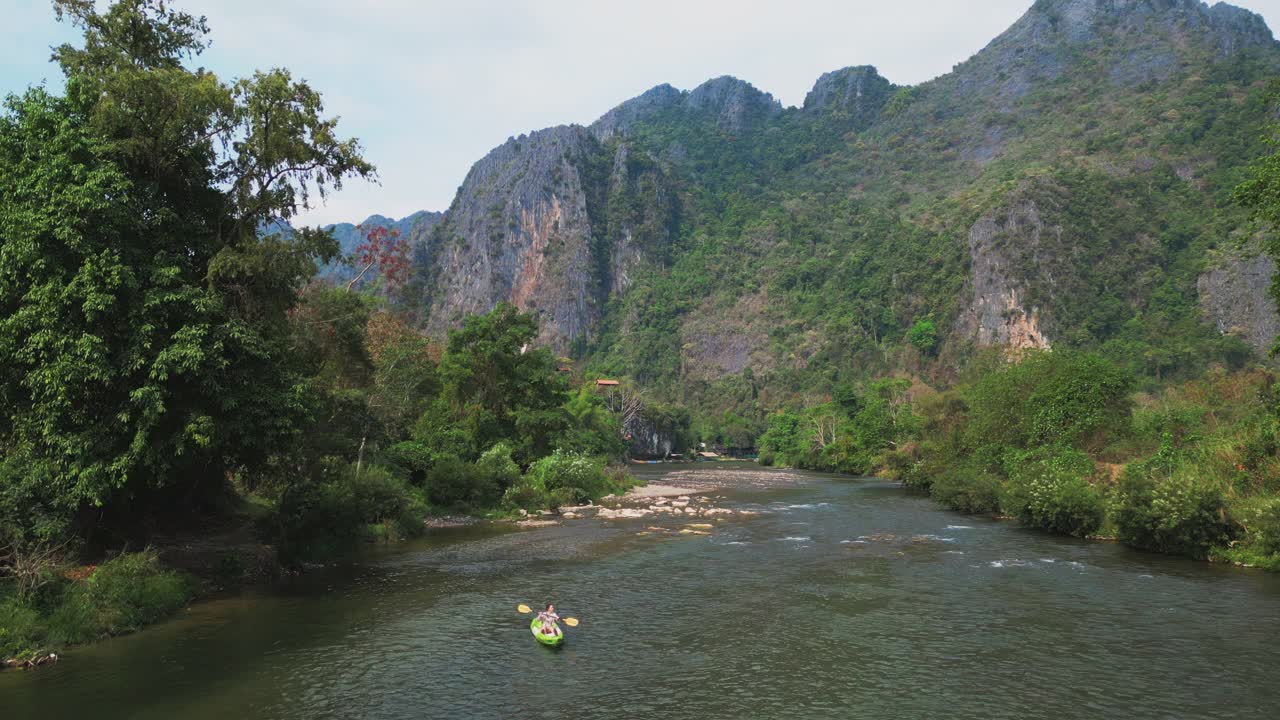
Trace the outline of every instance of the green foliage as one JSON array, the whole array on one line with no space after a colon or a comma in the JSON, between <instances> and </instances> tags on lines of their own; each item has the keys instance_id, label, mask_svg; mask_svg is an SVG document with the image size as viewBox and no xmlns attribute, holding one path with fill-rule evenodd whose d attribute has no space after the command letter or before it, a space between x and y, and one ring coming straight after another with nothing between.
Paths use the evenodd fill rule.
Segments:
<instances>
[{"instance_id":1,"label":"green foliage","mask_svg":"<svg viewBox=\"0 0 1280 720\"><path fill-rule=\"evenodd\" d=\"M1020 362L1007 364L983 375L963 392L969 408L968 424L973 443L997 442L1012 447L1029 447L1048 443L1091 444L1111 433L1122 432L1128 425L1132 402L1130 395L1134 380L1127 372L1099 355L1058 351L1050 353L1031 353Z\"/></svg>"},{"instance_id":2,"label":"green foliage","mask_svg":"<svg viewBox=\"0 0 1280 720\"><path fill-rule=\"evenodd\" d=\"M152 549L140 552L122 554L99 566L87 582L87 597L99 611L99 621L107 633L114 634L136 630L166 617L187 604L195 592L195 584L192 578L163 568L156 553ZM77 622L81 621L80 610L75 611Z\"/></svg>"},{"instance_id":3,"label":"green foliage","mask_svg":"<svg viewBox=\"0 0 1280 720\"><path fill-rule=\"evenodd\" d=\"M330 466L321 478L312 482L292 484L283 493L274 514L272 533L278 538L280 558L287 564L327 558L346 552L367 536L371 526L381 527L383 536L391 529L398 536L415 536L423 532L423 521L430 509L421 492L405 479L405 474L387 466L364 464L358 470L352 465Z\"/></svg>"},{"instance_id":4,"label":"green foliage","mask_svg":"<svg viewBox=\"0 0 1280 720\"><path fill-rule=\"evenodd\" d=\"M0 595L0 660L6 659L34 652L41 640L43 635L39 614L35 610L20 603L14 598Z\"/></svg>"},{"instance_id":5,"label":"green foliage","mask_svg":"<svg viewBox=\"0 0 1280 720\"><path fill-rule=\"evenodd\" d=\"M1122 478L1115 497L1114 519L1121 540L1136 547L1167 553L1181 554L1199 558L1207 557L1212 549L1231 540L1235 533L1235 527L1228 517L1224 494L1221 489L1190 471L1179 472L1169 477L1160 477L1141 467L1127 469Z\"/></svg>"},{"instance_id":6,"label":"green foliage","mask_svg":"<svg viewBox=\"0 0 1280 720\"><path fill-rule=\"evenodd\" d=\"M490 484L504 491L517 483L521 477L520 467L512 460L512 450L510 446L501 442L482 454L476 464L477 471L487 484Z\"/></svg>"},{"instance_id":7,"label":"green foliage","mask_svg":"<svg viewBox=\"0 0 1280 720\"><path fill-rule=\"evenodd\" d=\"M414 485L420 487L425 484L427 475L430 469L435 463L437 456L428 446L418 442L410 441L404 441L395 444L383 451L382 458L387 465L396 469Z\"/></svg>"},{"instance_id":8,"label":"green foliage","mask_svg":"<svg viewBox=\"0 0 1280 720\"><path fill-rule=\"evenodd\" d=\"M930 490L932 497L940 503L952 509L966 513L993 513L999 511L1002 486L999 477L970 464L960 464L948 468L937 476L931 479Z\"/></svg>"},{"instance_id":9,"label":"green foliage","mask_svg":"<svg viewBox=\"0 0 1280 720\"><path fill-rule=\"evenodd\" d=\"M1102 496L1088 480L1095 466L1087 454L1068 448L1047 446L1028 451L1011 451L1004 460L1008 473L1008 481L1002 489L1001 504L1004 511L1016 517L1027 525L1057 533L1084 537L1096 532L1105 521L1105 509Z\"/></svg>"},{"instance_id":10,"label":"green foliage","mask_svg":"<svg viewBox=\"0 0 1280 720\"><path fill-rule=\"evenodd\" d=\"M907 483L926 489L940 502L963 512L1005 512L1027 525L1058 533L1085 536L1096 533L1108 519L1102 491L1094 485L1095 463L1087 451L1123 440L1131 434L1132 378L1121 368L1097 354L1060 352L1027 354L1017 362L995 359L978 367L975 379L925 404L918 422L924 439L917 450L921 457L905 471Z\"/></svg>"},{"instance_id":11,"label":"green foliage","mask_svg":"<svg viewBox=\"0 0 1280 720\"><path fill-rule=\"evenodd\" d=\"M452 456L444 456L436 462L429 475L427 483L427 498L434 507L463 510L479 509L492 506L500 499L502 491L496 476L485 473L476 465Z\"/></svg>"},{"instance_id":12,"label":"green foliage","mask_svg":"<svg viewBox=\"0 0 1280 720\"><path fill-rule=\"evenodd\" d=\"M807 457L811 449L812 441L811 433L803 426L801 417L797 414L781 411L769 416L767 429L760 439L760 463L767 465L797 466Z\"/></svg>"},{"instance_id":13,"label":"green foliage","mask_svg":"<svg viewBox=\"0 0 1280 720\"><path fill-rule=\"evenodd\" d=\"M619 489L604 472L604 464L601 460L573 452L557 450L552 454L535 462L528 470L528 483L535 488L541 488L554 496L560 490L570 501L579 502L596 499Z\"/></svg>"},{"instance_id":14,"label":"green foliage","mask_svg":"<svg viewBox=\"0 0 1280 720\"><path fill-rule=\"evenodd\" d=\"M163 568L154 549L135 553L123 553L102 564L84 581L71 581L61 577L46 587L38 598L23 603L16 595L4 595L4 588L0 586L0 659L29 654L41 649L85 642L104 636L130 632L168 617L188 603L196 592L196 583L193 577Z\"/></svg>"},{"instance_id":15,"label":"green foliage","mask_svg":"<svg viewBox=\"0 0 1280 720\"><path fill-rule=\"evenodd\" d=\"M309 189L339 188L344 178L371 174L355 142L336 139L334 120L323 119L318 95L280 70L231 84L182 63L206 46L204 22L150 0L119 1L100 13L94 3L58 0L57 12L84 30L83 47L61 46L54 54L67 79L64 97L37 88L7 101L0 123L0 405L0 445L26 469L5 492L23 506L8 522L24 522L27 514L58 520L66 533L75 517L130 526L149 516L214 502L230 472L264 472L273 454L286 447L307 414L299 392L302 379L284 329L299 290L334 246L321 232L259 239L257 228L307 207Z\"/></svg>"},{"instance_id":16,"label":"green foliage","mask_svg":"<svg viewBox=\"0 0 1280 720\"><path fill-rule=\"evenodd\" d=\"M923 355L932 356L936 354L939 343L939 337L936 325L932 319L925 318L915 322L907 333L907 341Z\"/></svg>"},{"instance_id":17,"label":"green foliage","mask_svg":"<svg viewBox=\"0 0 1280 720\"><path fill-rule=\"evenodd\" d=\"M1275 556L1280 554L1280 498L1270 498L1258 509L1256 522L1252 524L1250 531L1254 536L1254 542L1264 553Z\"/></svg>"},{"instance_id":18,"label":"green foliage","mask_svg":"<svg viewBox=\"0 0 1280 720\"><path fill-rule=\"evenodd\" d=\"M621 426L618 416L609 411L600 395L584 385L570 396L564 407L568 420L567 427L555 442L556 446L562 449L595 456L608 457L620 457L623 450Z\"/></svg>"},{"instance_id":19,"label":"green foliage","mask_svg":"<svg viewBox=\"0 0 1280 720\"><path fill-rule=\"evenodd\" d=\"M450 332L446 351L439 367L445 394L455 421L466 429L478 451L502 440L514 441L518 457L527 462L550 451L551 442L567 425L562 406L566 400L567 384L548 348L529 348L539 332L536 320L505 302L486 315L469 317L460 328Z\"/></svg>"},{"instance_id":20,"label":"green foliage","mask_svg":"<svg viewBox=\"0 0 1280 720\"><path fill-rule=\"evenodd\" d=\"M1120 411L1133 401L1114 392L1126 384L1105 366L1070 358L1050 363L1033 359L1021 365L984 368L972 382L919 404L922 440L904 459L903 479L911 486L929 491L935 499L964 512L1007 512L1030 526L1085 537L1113 527L1121 542L1144 549L1280 569L1280 516L1275 499L1280 488L1280 445L1274 440L1279 423L1274 376L1270 371L1211 372L1203 378L1166 388L1158 397L1140 396L1142 402L1124 423Z\"/></svg>"},{"instance_id":21,"label":"green foliage","mask_svg":"<svg viewBox=\"0 0 1280 720\"><path fill-rule=\"evenodd\" d=\"M845 392L840 405L852 414L839 425L832 441L823 448L819 468L859 475L868 474L884 466L903 443L915 439L919 431L919 418L915 415L908 397L909 381L898 379L883 379L872 382L864 392Z\"/></svg>"},{"instance_id":22,"label":"green foliage","mask_svg":"<svg viewBox=\"0 0 1280 720\"><path fill-rule=\"evenodd\" d=\"M550 495L546 489L537 485L531 480L526 478L509 487L504 493L501 503L503 509L533 511L554 506L554 504Z\"/></svg>"},{"instance_id":23,"label":"green foliage","mask_svg":"<svg viewBox=\"0 0 1280 720\"><path fill-rule=\"evenodd\" d=\"M768 417L768 430L760 437L760 463L767 465L775 464L860 475L868 474L883 467L887 459L899 445L915 437L918 431L918 420L912 411L908 396L910 382L903 379L880 379L863 388L845 387L837 390L837 401L811 407L801 413L780 411Z\"/></svg>"}]
</instances>

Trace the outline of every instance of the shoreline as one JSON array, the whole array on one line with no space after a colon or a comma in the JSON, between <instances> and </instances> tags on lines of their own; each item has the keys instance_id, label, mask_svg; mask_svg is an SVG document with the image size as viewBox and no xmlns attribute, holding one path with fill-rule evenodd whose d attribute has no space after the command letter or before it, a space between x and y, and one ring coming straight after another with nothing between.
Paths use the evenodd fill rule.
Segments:
<instances>
[{"instance_id":1,"label":"shoreline","mask_svg":"<svg viewBox=\"0 0 1280 720\"><path fill-rule=\"evenodd\" d=\"M634 486L624 494L607 496L597 504L565 507L519 518L486 518L474 515L443 515L424 519L425 532L489 525L510 525L523 530L560 526L567 520L591 519L602 522L660 516L691 520L737 516L749 517L755 513L717 508L709 494L736 487L766 488L795 486L812 481L790 471L758 469L742 470L719 467L700 467L669 471L662 476L663 481ZM87 642L46 648L29 657L0 658L0 672L11 670L36 670L60 662L72 650L123 635L143 632L149 627L171 620L195 605L253 588L269 588L285 576L338 563L340 558L308 565L300 570L291 570L269 562L261 551L270 546L244 538L238 529L211 538L162 542L156 546L166 557L166 566L200 578L203 588L185 606L167 618L130 632L110 635ZM230 548L253 560L246 574L247 581L228 586L214 576L210 558L221 557ZM370 540L366 545L397 544L404 540ZM701 534L703 528L686 529L684 534ZM215 539L226 540L224 544L215 543Z\"/></svg>"}]
</instances>

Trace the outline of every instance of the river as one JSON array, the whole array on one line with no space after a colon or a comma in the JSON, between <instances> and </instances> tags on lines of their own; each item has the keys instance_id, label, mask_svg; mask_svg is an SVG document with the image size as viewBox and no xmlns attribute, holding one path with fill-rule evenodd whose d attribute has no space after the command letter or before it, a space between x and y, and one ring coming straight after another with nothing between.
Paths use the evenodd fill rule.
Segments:
<instances>
[{"instance_id":1,"label":"river","mask_svg":"<svg viewBox=\"0 0 1280 720\"><path fill-rule=\"evenodd\" d=\"M759 516L721 521L710 535L637 534L653 521L571 521L564 526L532 530L486 527L435 532L427 539L384 548L265 591L198 604L180 618L133 635L74 650L61 665L34 673L0 673L0 718L110 719L439 718L1209 718L1280 717L1280 576L1145 554L1111 544L1052 537L1002 522L950 514L890 483L815 475L802 487L723 490L721 506L759 510ZM582 621L559 650L536 646L515 606L549 599ZM662 470L640 470L659 480Z\"/></svg>"}]
</instances>

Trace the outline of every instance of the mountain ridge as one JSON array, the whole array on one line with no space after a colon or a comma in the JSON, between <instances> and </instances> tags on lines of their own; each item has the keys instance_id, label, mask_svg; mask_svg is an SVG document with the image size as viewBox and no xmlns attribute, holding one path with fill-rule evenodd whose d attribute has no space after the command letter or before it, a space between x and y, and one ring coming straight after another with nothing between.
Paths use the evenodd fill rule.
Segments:
<instances>
[{"instance_id":1,"label":"mountain ridge","mask_svg":"<svg viewBox=\"0 0 1280 720\"><path fill-rule=\"evenodd\" d=\"M619 375L715 406L763 403L759 394L804 392L819 367L849 379L902 368L945 380L980 345L1107 347L1125 354L1139 371L1160 375L1186 355L1192 365L1240 356L1242 343L1258 352L1274 324L1256 283L1214 277L1217 270L1258 267L1245 247L1246 222L1218 200L1245 162L1260 151L1256 130L1265 119L1264 84L1280 67L1278 44L1259 15L1233 6L1186 0L1039 0L1011 27L945 75L917 85L896 86L867 64L823 73L800 107L787 107L746 81L722 75L685 92L663 83L614 107L588 126L564 125L514 137L476 162L440 223L413 229L416 276L401 301L435 334L504 300L540 316L545 342L600 372ZM938 327L937 344L914 348L902 338L922 321ZM723 403L706 398L728 387L736 397ZM1229 318L1231 307L1254 307L1251 317ZM1179 350L1167 347L1170 332L1186 337Z\"/></svg>"}]
</instances>

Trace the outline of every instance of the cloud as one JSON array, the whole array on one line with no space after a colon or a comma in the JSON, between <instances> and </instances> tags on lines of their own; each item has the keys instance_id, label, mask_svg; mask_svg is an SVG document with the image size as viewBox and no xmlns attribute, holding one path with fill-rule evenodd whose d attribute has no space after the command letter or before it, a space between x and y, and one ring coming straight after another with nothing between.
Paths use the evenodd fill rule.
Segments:
<instances>
[{"instance_id":1,"label":"cloud","mask_svg":"<svg viewBox=\"0 0 1280 720\"><path fill-rule=\"evenodd\" d=\"M849 65L873 64L894 83L915 84L944 73L976 52L1025 12L1032 0L788 0L752 3L722 0L653 0L643 3L596 0L366 0L176 0L186 10L208 16L215 43L201 63L230 78L261 67L286 66L324 93L329 111L342 116L343 131L361 138L380 170L381 184L352 183L305 217L309 222L357 221L374 212L399 216L421 209L445 209L472 163L509 137L558 123L588 123L615 105L662 82L688 89L711 77L728 74L745 79L789 105L799 105L820 73ZM47 64L48 46L74 36L67 27L56 24L45 0L8 0L16 5L0 30L0 90L15 91L54 72ZM1280 19L1280 0L1244 0L1241 4L1268 17Z\"/></svg>"}]
</instances>

